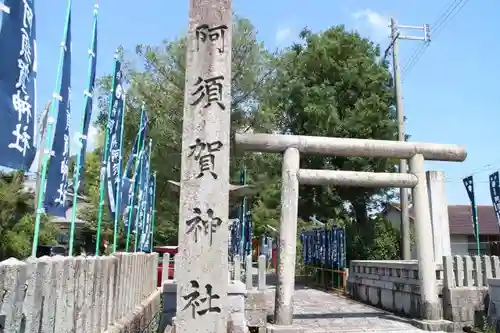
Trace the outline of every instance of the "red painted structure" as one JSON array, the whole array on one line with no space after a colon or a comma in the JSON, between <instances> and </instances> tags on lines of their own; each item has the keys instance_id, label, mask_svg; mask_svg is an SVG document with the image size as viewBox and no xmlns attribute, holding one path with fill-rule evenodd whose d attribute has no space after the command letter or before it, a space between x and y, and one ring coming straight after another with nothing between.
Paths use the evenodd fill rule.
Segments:
<instances>
[{"instance_id":1,"label":"red painted structure","mask_svg":"<svg viewBox=\"0 0 500 333\"><path fill-rule=\"evenodd\" d=\"M159 246L154 248L154 252L157 252L159 255L159 260L157 270L157 284L159 288L162 284L163 279L162 275L163 267L163 257L164 253L168 253L170 256L170 260L168 270L168 279L173 279L174 275L174 258L175 256L178 252L178 246Z\"/></svg>"}]
</instances>

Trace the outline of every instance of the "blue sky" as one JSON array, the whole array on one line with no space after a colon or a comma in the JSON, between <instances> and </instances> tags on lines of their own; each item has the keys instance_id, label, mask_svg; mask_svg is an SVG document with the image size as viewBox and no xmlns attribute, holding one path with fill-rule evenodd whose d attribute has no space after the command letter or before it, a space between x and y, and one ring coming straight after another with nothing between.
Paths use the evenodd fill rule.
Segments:
<instances>
[{"instance_id":1,"label":"blue sky","mask_svg":"<svg viewBox=\"0 0 500 333\"><path fill-rule=\"evenodd\" d=\"M500 52L500 40L497 36L500 26L497 22L500 4L497 0L469 1L457 16L453 18L433 40L414 67L404 75L403 90L408 133L412 135L411 141L465 144L469 154L465 163L427 163L427 168L446 171L449 204L469 203L460 178L474 173L477 199L479 204L489 204L488 174L500 168L500 154L496 154L495 133L500 115L495 117L499 96L495 73L500 73L500 63L496 58ZM451 1L350 0L346 1L303 0L235 0L232 7L236 13L251 20L258 30L258 37L270 49L287 46L296 39L298 32L306 25L315 32L334 25L343 24L380 43L384 49L389 43L387 25L390 17L394 16L400 24L411 25L433 24ZM143 2L110 0L100 1L99 28L98 76L111 72L115 48L120 45L131 51L136 44L157 44L164 39L172 39L186 31L188 22L188 1L147 0ZM38 0L36 4L38 48L38 99L41 107L50 98L54 87L59 48L62 37L66 0ZM81 117L87 67L87 50L90 44L93 6L93 0L73 1L73 101L72 132L76 131ZM401 41L401 63L403 67L420 43L416 41Z\"/></svg>"}]
</instances>

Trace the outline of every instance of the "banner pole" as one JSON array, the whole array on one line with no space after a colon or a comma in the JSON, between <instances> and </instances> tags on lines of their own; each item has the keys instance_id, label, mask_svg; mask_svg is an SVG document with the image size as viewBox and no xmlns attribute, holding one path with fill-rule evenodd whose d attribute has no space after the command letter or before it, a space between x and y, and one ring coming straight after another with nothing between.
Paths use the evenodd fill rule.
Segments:
<instances>
[{"instance_id":1,"label":"banner pole","mask_svg":"<svg viewBox=\"0 0 500 333\"><path fill-rule=\"evenodd\" d=\"M153 246L154 244L154 238L155 224L156 204L156 170L153 174L154 181L153 190L152 214L151 219L151 234L150 247L152 253L154 250Z\"/></svg>"},{"instance_id":2,"label":"banner pole","mask_svg":"<svg viewBox=\"0 0 500 333\"><path fill-rule=\"evenodd\" d=\"M80 127L80 136L78 139L80 146L76 158L76 166L74 170L73 185L73 192L72 209L70 230L68 252L69 256L73 256L76 217L77 207L77 198L80 185L80 170L82 166L81 163L81 154L86 152L82 152L83 146L83 140L87 140L86 136L88 133L83 133L84 131L86 115L86 107L89 99L94 99L90 91L85 91L84 96L85 100L84 105L84 110ZM95 4L94 11L94 19L91 45L89 51L87 88L93 86L92 77L92 68L94 61L94 59L97 55L93 53L95 47L96 39L97 20L98 14L98 6Z\"/></svg>"},{"instance_id":3,"label":"banner pole","mask_svg":"<svg viewBox=\"0 0 500 333\"><path fill-rule=\"evenodd\" d=\"M108 160L108 155L109 151L108 147L109 143L109 136L110 132L109 125L113 106L112 101L116 83L116 68L117 56L115 56L115 69L112 83L112 87L109 100L108 113L107 121L105 131L105 138L103 150L103 156L101 164L100 177L99 203L98 210L97 222L96 233L96 239L95 256L99 256L100 249L101 235L101 228L103 216L103 211L105 200L105 191L106 171Z\"/></svg>"},{"instance_id":4,"label":"banner pole","mask_svg":"<svg viewBox=\"0 0 500 333\"><path fill-rule=\"evenodd\" d=\"M139 166L139 161L140 155L142 151L142 136L143 128L145 124L143 123L144 119L144 115L145 111L144 104L143 104L140 117L140 121L138 137L136 148L136 155L134 165L134 169L131 186L132 188L132 196L130 208L128 214L128 221L126 241L126 246L125 251L128 252L129 250L131 230L131 221L133 216L135 196L135 191L136 185L135 187L136 180L135 178L136 172Z\"/></svg>"},{"instance_id":5,"label":"banner pole","mask_svg":"<svg viewBox=\"0 0 500 333\"><path fill-rule=\"evenodd\" d=\"M123 105L122 109L120 131L121 131L120 136L119 161L118 166L118 170L119 184L117 185L115 199L115 209L113 239L113 253L117 251L117 243L119 228L118 224L120 215L121 196L121 192L123 184L123 176L121 175L122 171L123 147L124 129L125 112L126 108L126 96L124 93L123 100Z\"/></svg>"},{"instance_id":6,"label":"banner pole","mask_svg":"<svg viewBox=\"0 0 500 333\"><path fill-rule=\"evenodd\" d=\"M35 258L36 256L38 246L41 220L42 215L44 212L43 204L45 195L45 189L47 173L49 157L52 146L52 140L54 120L57 116L58 104L58 100L56 92L54 92L50 106L50 111L47 122L47 134L44 148L40 147L41 149L39 157L42 161L40 187L38 196L33 240L31 257ZM63 44L61 45L58 68L56 79L56 91L60 89L62 79L61 74L65 52L65 41L67 37L71 12L71 0L68 0L64 32L63 37Z\"/></svg>"},{"instance_id":7,"label":"banner pole","mask_svg":"<svg viewBox=\"0 0 500 333\"><path fill-rule=\"evenodd\" d=\"M138 208L138 212L136 215L135 231L134 246L134 252L137 252L138 248L139 233L143 228L143 216L141 215L143 202L144 184L143 184L145 180L143 176L143 167L145 167L141 162L140 166L139 177L139 189ZM149 150L149 157L151 153L151 140L150 138L148 150ZM139 230L139 224L141 224L141 230Z\"/></svg>"}]
</instances>

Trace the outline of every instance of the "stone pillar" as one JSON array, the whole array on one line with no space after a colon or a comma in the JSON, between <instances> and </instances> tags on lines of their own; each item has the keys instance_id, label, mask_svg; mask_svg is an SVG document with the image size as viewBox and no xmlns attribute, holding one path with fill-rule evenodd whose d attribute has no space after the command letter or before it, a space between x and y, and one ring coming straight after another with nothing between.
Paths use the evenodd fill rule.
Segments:
<instances>
[{"instance_id":1,"label":"stone pillar","mask_svg":"<svg viewBox=\"0 0 500 333\"><path fill-rule=\"evenodd\" d=\"M178 266L175 273L177 289L176 333L226 333L228 317L227 303L228 273L228 219L229 197L230 118L231 108L231 38L232 16L231 0L190 0L189 25L187 41L185 93L183 121L179 220L179 241Z\"/></svg>"},{"instance_id":2,"label":"stone pillar","mask_svg":"<svg viewBox=\"0 0 500 333\"><path fill-rule=\"evenodd\" d=\"M245 285L240 281L232 281L228 287L228 306L230 328L231 329L227 331L236 332L247 333L249 332L248 327L245 316L245 302L247 291Z\"/></svg>"},{"instance_id":3,"label":"stone pillar","mask_svg":"<svg viewBox=\"0 0 500 333\"><path fill-rule=\"evenodd\" d=\"M159 332L164 332L167 326L172 326L176 311L177 287L176 281L172 280L164 280L162 286L162 313L160 319Z\"/></svg>"},{"instance_id":4,"label":"stone pillar","mask_svg":"<svg viewBox=\"0 0 500 333\"><path fill-rule=\"evenodd\" d=\"M443 256L451 256L451 247L449 227L448 204L446 199L445 182L445 176L443 171L427 171L426 176L432 225L434 246L434 259L436 264L442 264Z\"/></svg>"},{"instance_id":5,"label":"stone pillar","mask_svg":"<svg viewBox=\"0 0 500 333\"><path fill-rule=\"evenodd\" d=\"M275 307L275 323L278 325L291 325L293 317L293 300L295 277L297 224L299 185L297 175L299 168L300 156L299 151L295 148L288 148L285 152L283 158L281 193L281 212L279 234L277 280Z\"/></svg>"},{"instance_id":6,"label":"stone pillar","mask_svg":"<svg viewBox=\"0 0 500 333\"><path fill-rule=\"evenodd\" d=\"M421 301L422 319L438 320L440 316L438 297L436 285L436 268L434 260L432 230L431 219L427 189L423 155L417 154L410 159L410 168L412 173L418 177L418 183L413 189L413 201L416 237L417 245L417 255L419 272Z\"/></svg>"}]
</instances>

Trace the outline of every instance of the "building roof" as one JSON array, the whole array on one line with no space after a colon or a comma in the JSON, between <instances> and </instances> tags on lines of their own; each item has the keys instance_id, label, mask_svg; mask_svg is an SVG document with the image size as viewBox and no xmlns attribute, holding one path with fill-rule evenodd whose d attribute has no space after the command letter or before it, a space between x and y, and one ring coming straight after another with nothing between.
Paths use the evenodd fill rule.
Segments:
<instances>
[{"instance_id":1,"label":"building roof","mask_svg":"<svg viewBox=\"0 0 500 333\"><path fill-rule=\"evenodd\" d=\"M449 205L448 210L450 229L450 234L455 235L474 235L472 220L471 205ZM479 230L479 235L499 235L500 231L493 206L485 205L478 205L477 208L478 212ZM391 207L397 210L400 210L399 204L390 204ZM413 218L413 210L410 206L410 217Z\"/></svg>"},{"instance_id":2,"label":"building roof","mask_svg":"<svg viewBox=\"0 0 500 333\"><path fill-rule=\"evenodd\" d=\"M450 234L469 234L473 235L471 205L448 205L448 211L450 223ZM499 227L497 223L495 212L493 206L483 205L477 205L478 214L479 234L482 235L499 235Z\"/></svg>"}]
</instances>

